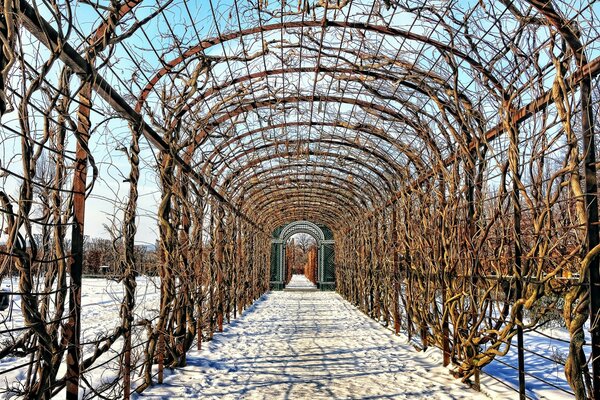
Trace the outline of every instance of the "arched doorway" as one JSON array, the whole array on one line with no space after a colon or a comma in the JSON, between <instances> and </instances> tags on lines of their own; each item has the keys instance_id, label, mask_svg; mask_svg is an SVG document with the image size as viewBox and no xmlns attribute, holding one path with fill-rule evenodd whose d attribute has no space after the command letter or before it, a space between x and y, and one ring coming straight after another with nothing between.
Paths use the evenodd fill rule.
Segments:
<instances>
[{"instance_id":1,"label":"arched doorway","mask_svg":"<svg viewBox=\"0 0 600 400\"><path fill-rule=\"evenodd\" d=\"M286 286L288 286L293 275L303 275L316 286L318 279L318 271L317 267L318 259L317 240L312 235L302 232L293 235L285 242L286 255L285 261L286 279Z\"/></svg>"},{"instance_id":2,"label":"arched doorway","mask_svg":"<svg viewBox=\"0 0 600 400\"><path fill-rule=\"evenodd\" d=\"M297 221L275 229L272 234L271 265L271 289L276 290L280 290L285 287L287 274L286 257L286 245L289 238L298 233L304 233L313 237L317 244L317 287L322 290L335 290L334 240L332 231L326 226L315 224L309 221Z\"/></svg>"}]
</instances>

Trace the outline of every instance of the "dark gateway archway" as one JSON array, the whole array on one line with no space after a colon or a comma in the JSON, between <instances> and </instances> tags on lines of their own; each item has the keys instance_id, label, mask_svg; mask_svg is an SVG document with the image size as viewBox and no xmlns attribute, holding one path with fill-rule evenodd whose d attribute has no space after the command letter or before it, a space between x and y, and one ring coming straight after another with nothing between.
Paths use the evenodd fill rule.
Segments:
<instances>
[{"instance_id":1,"label":"dark gateway archway","mask_svg":"<svg viewBox=\"0 0 600 400\"><path fill-rule=\"evenodd\" d=\"M335 290L335 257L333 232L327 227L323 225L319 226L309 221L296 221L278 228L272 233L270 283L272 289L279 290L285 288L286 270L287 266L285 260L286 249L285 249L288 239L297 233L305 233L310 235L317 241L317 287L322 290Z\"/></svg>"}]
</instances>

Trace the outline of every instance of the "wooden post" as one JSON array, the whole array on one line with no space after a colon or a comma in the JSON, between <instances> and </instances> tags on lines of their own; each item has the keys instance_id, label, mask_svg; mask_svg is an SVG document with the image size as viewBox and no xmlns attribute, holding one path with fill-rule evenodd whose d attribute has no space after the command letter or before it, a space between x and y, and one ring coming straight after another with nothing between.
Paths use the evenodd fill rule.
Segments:
<instances>
[{"instance_id":1,"label":"wooden post","mask_svg":"<svg viewBox=\"0 0 600 400\"><path fill-rule=\"evenodd\" d=\"M124 343L123 376L123 398L126 400L130 400L131 384L131 352L132 348L131 341L131 327L130 327L124 331Z\"/></svg>"},{"instance_id":2,"label":"wooden post","mask_svg":"<svg viewBox=\"0 0 600 400\"><path fill-rule=\"evenodd\" d=\"M476 167L476 151L471 151L468 160L469 164L465 166L467 191L467 214L468 234L468 245L472 247L468 250L470 254L473 254L472 249L473 240L476 233L476 227L474 219L475 215L475 205ZM471 329L475 329L475 325L478 319L478 316L475 304L477 304L478 298L478 285L479 261L476 257L471 257L470 274L470 283L474 292L471 301ZM480 392L480 372L478 367L475 367L473 378L474 378L473 388ZM473 348L473 353L469 356L474 357L477 352L477 348ZM471 142L470 136L468 141Z\"/></svg>"},{"instance_id":3,"label":"wooden post","mask_svg":"<svg viewBox=\"0 0 600 400\"><path fill-rule=\"evenodd\" d=\"M164 333L160 331L158 341L158 377L157 379L159 384L163 384L164 374L164 366L165 346L165 342Z\"/></svg>"},{"instance_id":4,"label":"wooden post","mask_svg":"<svg viewBox=\"0 0 600 400\"><path fill-rule=\"evenodd\" d=\"M215 257L216 261L217 277L216 281L217 285L217 329L219 333L223 331L224 308L223 282L224 252L224 247L225 215L223 206L220 202L217 206L217 225L215 242L216 248Z\"/></svg>"},{"instance_id":5,"label":"wooden post","mask_svg":"<svg viewBox=\"0 0 600 400\"><path fill-rule=\"evenodd\" d=\"M80 363L81 303L81 292L83 261L84 241L85 197L88 158L87 147L89 140L90 125L91 87L90 82L84 82L79 95L79 103L77 133L76 157L75 170L73 178L73 218L71 242L71 251L68 268L70 276L69 299L69 313L68 326L66 334L67 346L66 400L79 400Z\"/></svg>"}]
</instances>

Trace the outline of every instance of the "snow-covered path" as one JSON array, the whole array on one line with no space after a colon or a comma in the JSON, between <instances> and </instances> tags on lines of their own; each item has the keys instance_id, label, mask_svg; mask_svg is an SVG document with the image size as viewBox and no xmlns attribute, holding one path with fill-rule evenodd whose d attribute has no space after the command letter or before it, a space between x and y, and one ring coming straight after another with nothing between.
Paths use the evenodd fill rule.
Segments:
<instances>
[{"instance_id":1,"label":"snow-covered path","mask_svg":"<svg viewBox=\"0 0 600 400\"><path fill-rule=\"evenodd\" d=\"M140 398L163 399L187 398L220 399L489 399L453 379L441 364L439 357L416 352L410 345L357 310L334 292L274 292L266 295L239 319L226 327L224 332L215 334L214 340L206 345L202 352L190 352L188 366L176 371L165 379L165 383L148 389Z\"/></svg>"}]
</instances>

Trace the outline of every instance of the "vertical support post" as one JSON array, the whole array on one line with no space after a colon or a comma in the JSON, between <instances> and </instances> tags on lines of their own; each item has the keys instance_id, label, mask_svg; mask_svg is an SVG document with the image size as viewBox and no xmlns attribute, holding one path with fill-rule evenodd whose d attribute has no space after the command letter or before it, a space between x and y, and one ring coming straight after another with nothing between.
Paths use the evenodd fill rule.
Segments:
<instances>
[{"instance_id":1,"label":"vertical support post","mask_svg":"<svg viewBox=\"0 0 600 400\"><path fill-rule=\"evenodd\" d=\"M405 225L405 229L403 235L404 268L405 295L402 299L406 317L408 340L412 341L413 329L412 311L409 306L412 301L412 294L411 275L412 263L410 247L411 244L409 238L406 233L406 228L413 213L412 214L413 203L409 197L406 201L406 206L402 206L403 218L403 224ZM402 286L399 287L402 291Z\"/></svg>"},{"instance_id":2,"label":"vertical support post","mask_svg":"<svg viewBox=\"0 0 600 400\"><path fill-rule=\"evenodd\" d=\"M318 281L318 248L316 244L313 248L312 254L313 262L313 283L316 285Z\"/></svg>"},{"instance_id":3,"label":"vertical support post","mask_svg":"<svg viewBox=\"0 0 600 400\"><path fill-rule=\"evenodd\" d=\"M164 367L165 345L165 340L164 333L160 331L158 341L158 375L157 380L159 384L163 384L164 374Z\"/></svg>"},{"instance_id":4,"label":"vertical support post","mask_svg":"<svg viewBox=\"0 0 600 400\"><path fill-rule=\"evenodd\" d=\"M517 326L517 341L518 363L519 392L519 400L526 400L525 368L524 353L524 341L523 328L522 324L523 312L521 308L517 313L517 318L519 322ZM516 285L516 289L515 291L518 296L521 296L522 288L522 282L519 280L517 280Z\"/></svg>"},{"instance_id":5,"label":"vertical support post","mask_svg":"<svg viewBox=\"0 0 600 400\"><path fill-rule=\"evenodd\" d=\"M321 242L321 247L320 245L321 251L320 250L321 270L320 277L321 283L321 287L324 287L324 282L326 281L325 276L325 264L326 244L323 242Z\"/></svg>"},{"instance_id":6,"label":"vertical support post","mask_svg":"<svg viewBox=\"0 0 600 400\"><path fill-rule=\"evenodd\" d=\"M585 201L587 213L587 232L586 243L588 252L595 248L600 242L598 220L598 206L597 199L598 193L596 160L595 137L591 99L591 76L586 76L582 79L580 88L581 94L583 145L583 149L585 156ZM593 396L594 400L600 400L600 325L599 321L600 317L600 263L597 255L591 260L588 271L590 306L590 328L592 351L592 374Z\"/></svg>"},{"instance_id":7,"label":"vertical support post","mask_svg":"<svg viewBox=\"0 0 600 400\"><path fill-rule=\"evenodd\" d=\"M450 344L449 335L449 322L448 313L446 312L446 308L447 290L445 282L445 278L443 275L442 289L442 305L443 309L442 330L442 336L443 364L444 368L450 364L451 358Z\"/></svg>"},{"instance_id":8,"label":"vertical support post","mask_svg":"<svg viewBox=\"0 0 600 400\"><path fill-rule=\"evenodd\" d=\"M323 264L322 259L324 248L323 249L323 244L319 241L317 241L317 287L321 287L322 278Z\"/></svg>"},{"instance_id":9,"label":"vertical support post","mask_svg":"<svg viewBox=\"0 0 600 400\"><path fill-rule=\"evenodd\" d=\"M71 251L68 270L70 274L68 331L66 336L67 346L66 400L78 400L80 375L80 350L81 312L81 291L84 243L85 197L88 158L87 149L89 138L90 126L91 86L89 82L84 82L79 95L79 102L75 169L72 188L73 192L73 219L71 243Z\"/></svg>"},{"instance_id":10,"label":"vertical support post","mask_svg":"<svg viewBox=\"0 0 600 400\"><path fill-rule=\"evenodd\" d=\"M400 295L400 262L398 250L397 214L397 210L392 209L392 229L391 234L393 257L393 307L394 329L396 335L398 335L401 327L399 297Z\"/></svg>"},{"instance_id":11,"label":"vertical support post","mask_svg":"<svg viewBox=\"0 0 600 400\"><path fill-rule=\"evenodd\" d=\"M470 151L468 160L469 164L465 166L466 170L467 200L467 210L468 236L468 245L472 246L476 230L475 219L475 203L476 167L476 155L475 151ZM471 258L471 281L470 283L473 289L471 301L471 321L472 325L471 329L475 329L475 325L478 319L476 307L478 300L478 284L479 260L473 257ZM474 390L480 391L480 371L478 367L475 367L473 378L474 381L473 386ZM477 349L473 347L471 356L475 356ZM473 254L472 247L468 251ZM469 143L472 141L469 137Z\"/></svg>"},{"instance_id":12,"label":"vertical support post","mask_svg":"<svg viewBox=\"0 0 600 400\"><path fill-rule=\"evenodd\" d=\"M124 400L129 400L131 392L131 363L132 341L133 308L135 300L134 294L135 286L135 276L130 263L128 263L124 285L126 299L123 306L124 336L124 340L123 351L124 355L123 360L123 396Z\"/></svg>"},{"instance_id":13,"label":"vertical support post","mask_svg":"<svg viewBox=\"0 0 600 400\"><path fill-rule=\"evenodd\" d=\"M286 243L282 242L279 249L280 251L280 263L279 276L278 278L281 283L281 289L283 289L285 284L284 283L285 270L287 266L286 260L287 248Z\"/></svg>"},{"instance_id":14,"label":"vertical support post","mask_svg":"<svg viewBox=\"0 0 600 400\"><path fill-rule=\"evenodd\" d=\"M201 351L203 336L202 332L203 324L203 305L202 303L204 299L203 275L204 269L204 242L203 238L204 226L204 203L199 202L197 210L199 214L195 223L200 225L197 229L198 235L198 259L196 262L196 276L198 296L196 300L197 316L196 325L197 345L197 349Z\"/></svg>"},{"instance_id":15,"label":"vertical support post","mask_svg":"<svg viewBox=\"0 0 600 400\"><path fill-rule=\"evenodd\" d=\"M510 141L508 155L509 153L509 165L512 177L512 187L513 219L514 225L513 229L514 235L514 258L515 296L516 301L522 296L523 288L523 284L521 226L521 209L519 187L520 174L519 167L519 133L518 126L514 121L512 114L512 108L508 99L503 106L505 114L507 113L505 122ZM524 353L523 318L523 308L522 306L516 311L517 327L517 344L518 366L519 392L519 400L526 400L525 369Z\"/></svg>"},{"instance_id":16,"label":"vertical support post","mask_svg":"<svg viewBox=\"0 0 600 400\"><path fill-rule=\"evenodd\" d=\"M123 363L123 399L129 400L131 392L131 364L132 340L133 310L135 306L135 292L136 288L135 271L136 261L140 261L135 255L135 236L137 231L136 222L138 195L139 167L139 157L140 149L139 144L140 132L138 127L132 125L131 130L132 136L130 146L129 160L130 166L129 181L130 181L128 202L125 210L123 223L124 249L124 260L122 264L124 267L124 277L123 284L125 296L122 305L122 321L124 330Z\"/></svg>"},{"instance_id":17,"label":"vertical support post","mask_svg":"<svg viewBox=\"0 0 600 400\"><path fill-rule=\"evenodd\" d=\"M412 301L411 297L411 288L410 279L411 281L410 254L407 248L406 250L405 259L407 264L406 273L405 271L406 281L406 301L404 305L405 307L407 322L407 326L408 338L409 342L412 340L413 326L411 314L407 306Z\"/></svg>"},{"instance_id":18,"label":"vertical support post","mask_svg":"<svg viewBox=\"0 0 600 400\"><path fill-rule=\"evenodd\" d=\"M124 332L124 340L123 379L123 396L124 400L130 400L131 384L131 346L131 326Z\"/></svg>"},{"instance_id":19,"label":"vertical support post","mask_svg":"<svg viewBox=\"0 0 600 400\"><path fill-rule=\"evenodd\" d=\"M450 364L451 355L450 350L449 327L449 316L446 307L447 292L446 283L446 267L445 263L441 263L443 270L441 274L442 310L442 339L443 361L444 368ZM445 211L446 203L446 191L445 182L443 174L440 174L439 181L439 188L441 199L441 209ZM444 224L443 213L440 217L439 226L439 232L443 234ZM441 240L440 242L441 252L440 250L441 259L445 260L445 247Z\"/></svg>"},{"instance_id":20,"label":"vertical support post","mask_svg":"<svg viewBox=\"0 0 600 400\"><path fill-rule=\"evenodd\" d=\"M215 254L217 270L217 291L218 295L217 302L217 326L218 332L223 332L224 306L223 276L224 260L224 255L225 215L223 206L220 202L217 206L218 207L217 222L217 233L215 242L216 246L216 254Z\"/></svg>"}]
</instances>

